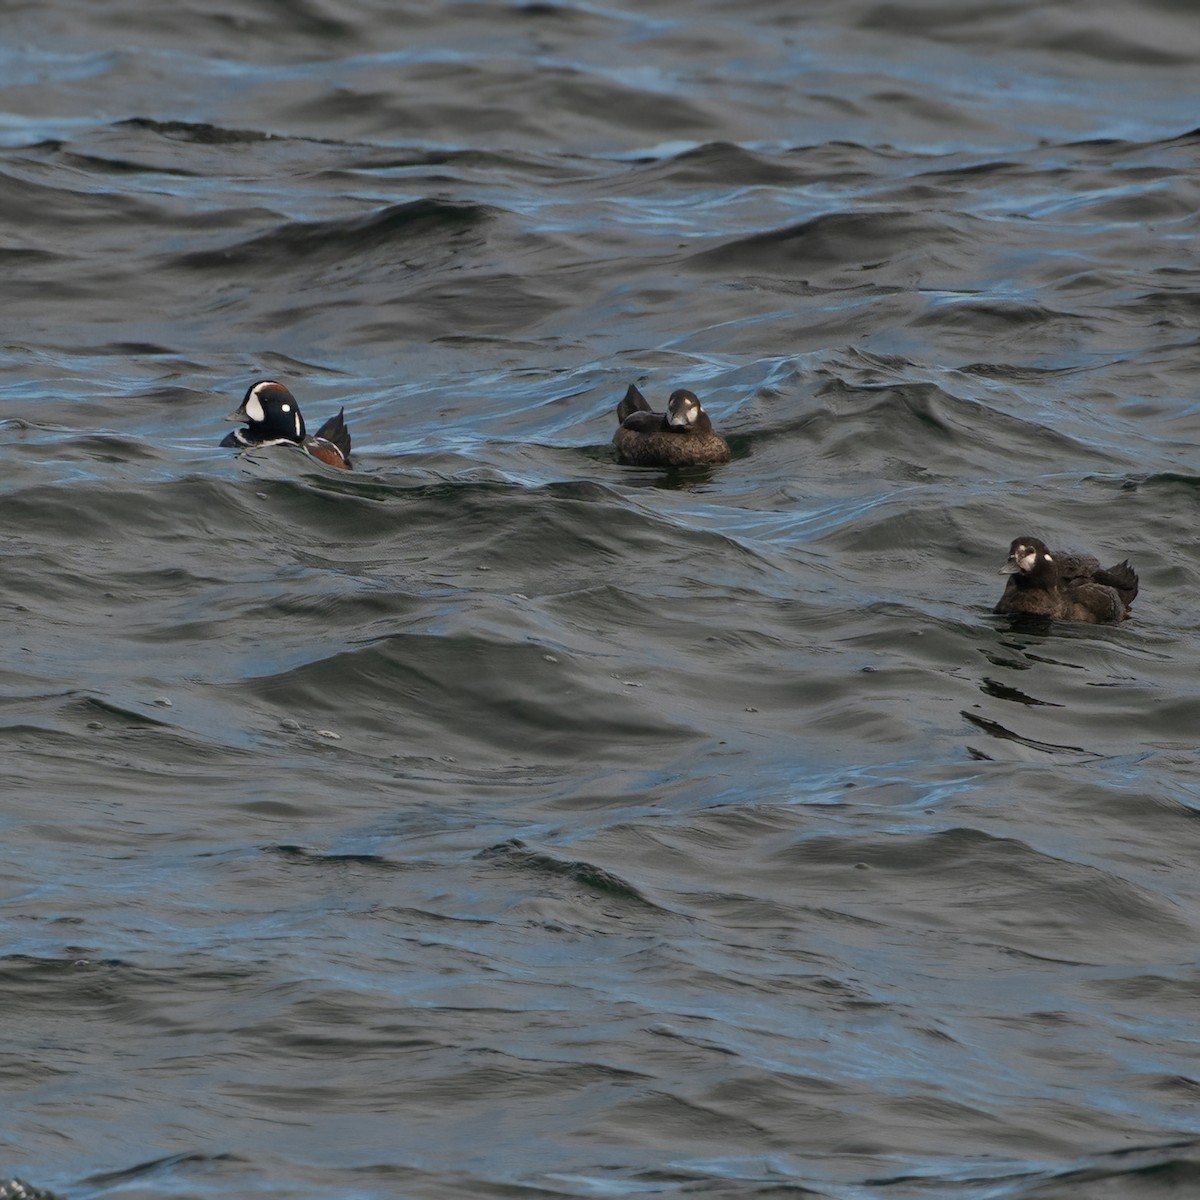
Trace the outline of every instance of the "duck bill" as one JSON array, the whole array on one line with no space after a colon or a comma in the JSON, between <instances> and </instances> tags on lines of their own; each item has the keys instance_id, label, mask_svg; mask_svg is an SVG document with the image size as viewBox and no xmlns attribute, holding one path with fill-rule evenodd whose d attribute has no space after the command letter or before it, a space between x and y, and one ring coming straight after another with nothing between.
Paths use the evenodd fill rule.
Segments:
<instances>
[{"instance_id":1,"label":"duck bill","mask_svg":"<svg viewBox=\"0 0 1200 1200\"><path fill-rule=\"evenodd\" d=\"M1003 575L1011 575L1019 573L1020 569L1016 562L1010 559L999 569L998 574Z\"/></svg>"},{"instance_id":2,"label":"duck bill","mask_svg":"<svg viewBox=\"0 0 1200 1200\"><path fill-rule=\"evenodd\" d=\"M234 412L227 415L224 419L229 422L248 423L248 417L243 406L238 409Z\"/></svg>"}]
</instances>

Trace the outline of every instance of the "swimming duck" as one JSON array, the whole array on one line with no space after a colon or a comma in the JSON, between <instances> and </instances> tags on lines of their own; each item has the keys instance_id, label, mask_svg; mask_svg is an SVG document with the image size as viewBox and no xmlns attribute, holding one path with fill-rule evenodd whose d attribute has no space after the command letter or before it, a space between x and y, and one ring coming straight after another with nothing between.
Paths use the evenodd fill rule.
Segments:
<instances>
[{"instance_id":1,"label":"swimming duck","mask_svg":"<svg viewBox=\"0 0 1200 1200\"><path fill-rule=\"evenodd\" d=\"M239 408L226 419L245 423L246 428L232 431L219 443L224 448L287 444L300 445L313 457L329 465L350 470L351 437L344 420L344 408L335 416L330 418L311 436L306 435L306 427L297 402L288 388L274 380L260 380L249 387Z\"/></svg>"},{"instance_id":2,"label":"swimming duck","mask_svg":"<svg viewBox=\"0 0 1200 1200\"><path fill-rule=\"evenodd\" d=\"M619 459L633 465L671 468L727 462L730 456L729 445L714 429L695 394L688 389L679 389L670 394L666 414L654 413L636 385L630 385L617 410L619 425L613 439Z\"/></svg>"},{"instance_id":3,"label":"swimming duck","mask_svg":"<svg viewBox=\"0 0 1200 1200\"><path fill-rule=\"evenodd\" d=\"M1007 562L999 572L1009 576L1004 593L994 610L998 614L1026 614L1057 619L1115 625L1128 617L1131 605L1138 592L1138 577L1127 560L1104 569L1094 556L1072 554L1052 555L1043 541L1025 535L1012 541Z\"/></svg>"}]
</instances>

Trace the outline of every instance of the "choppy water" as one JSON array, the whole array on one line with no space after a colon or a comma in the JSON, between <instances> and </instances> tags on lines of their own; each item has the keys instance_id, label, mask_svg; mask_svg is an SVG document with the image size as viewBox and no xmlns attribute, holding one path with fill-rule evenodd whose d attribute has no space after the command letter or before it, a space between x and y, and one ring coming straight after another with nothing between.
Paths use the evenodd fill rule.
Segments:
<instances>
[{"instance_id":1,"label":"choppy water","mask_svg":"<svg viewBox=\"0 0 1200 1200\"><path fill-rule=\"evenodd\" d=\"M1200 1193L1200 790L1197 152L1200 19L1189 0L922 3L386 4L339 2L142 4L10 6L0 64L0 254L6 303L0 361L3 910L0 1174L61 1197L829 1197L838 1200L1093 1200ZM1143 589L1127 626L1026 631L990 615L1008 542L1019 533L1136 564ZM617 400L634 380L657 402L680 384L697 390L735 450L730 465L679 477L616 465L609 446ZM266 374L292 385L313 425L344 403L362 470L347 476L280 449L239 456L215 448L247 383Z\"/></svg>"}]
</instances>

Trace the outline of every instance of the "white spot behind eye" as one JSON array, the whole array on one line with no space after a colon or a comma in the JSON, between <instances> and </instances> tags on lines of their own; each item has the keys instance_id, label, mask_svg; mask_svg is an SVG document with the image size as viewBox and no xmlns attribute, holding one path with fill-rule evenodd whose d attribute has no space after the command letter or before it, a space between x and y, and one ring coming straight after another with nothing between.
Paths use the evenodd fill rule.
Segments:
<instances>
[{"instance_id":1,"label":"white spot behind eye","mask_svg":"<svg viewBox=\"0 0 1200 1200\"><path fill-rule=\"evenodd\" d=\"M1045 561L1050 562L1054 561L1051 555L1047 552L1045 556Z\"/></svg>"},{"instance_id":2,"label":"white spot behind eye","mask_svg":"<svg viewBox=\"0 0 1200 1200\"><path fill-rule=\"evenodd\" d=\"M281 406L282 412L286 413L291 411L291 406L285 403Z\"/></svg>"}]
</instances>

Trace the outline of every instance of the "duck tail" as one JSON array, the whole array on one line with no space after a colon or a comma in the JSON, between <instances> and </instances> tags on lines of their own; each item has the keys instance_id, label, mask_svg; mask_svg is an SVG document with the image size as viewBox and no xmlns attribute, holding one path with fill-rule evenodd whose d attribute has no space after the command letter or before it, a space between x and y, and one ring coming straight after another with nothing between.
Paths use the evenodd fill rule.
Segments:
<instances>
[{"instance_id":1,"label":"duck tail","mask_svg":"<svg viewBox=\"0 0 1200 1200\"><path fill-rule=\"evenodd\" d=\"M618 404L617 415L619 424L623 424L627 417L637 411L651 411L649 404L636 385L630 384L622 401Z\"/></svg>"},{"instance_id":2,"label":"duck tail","mask_svg":"<svg viewBox=\"0 0 1200 1200\"><path fill-rule=\"evenodd\" d=\"M1126 606L1130 605L1138 593L1139 578L1127 559L1097 573L1097 580L1115 589L1120 595Z\"/></svg>"},{"instance_id":3,"label":"duck tail","mask_svg":"<svg viewBox=\"0 0 1200 1200\"><path fill-rule=\"evenodd\" d=\"M341 452L344 458L349 459L351 448L351 436L344 420L344 407L334 416L329 418L318 430L315 436L319 439L323 439L335 445Z\"/></svg>"}]
</instances>

